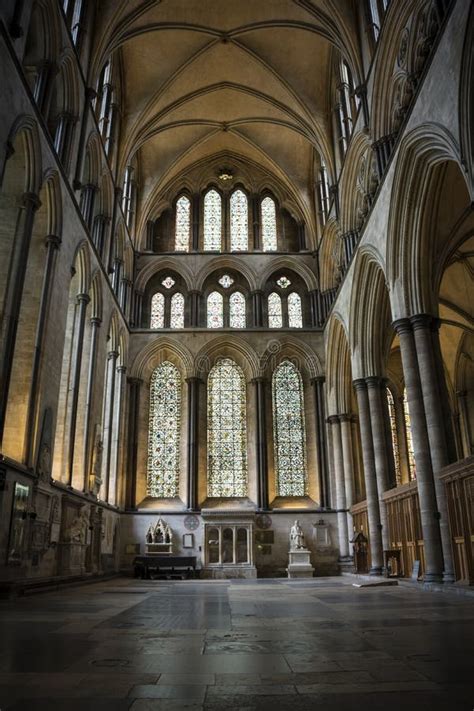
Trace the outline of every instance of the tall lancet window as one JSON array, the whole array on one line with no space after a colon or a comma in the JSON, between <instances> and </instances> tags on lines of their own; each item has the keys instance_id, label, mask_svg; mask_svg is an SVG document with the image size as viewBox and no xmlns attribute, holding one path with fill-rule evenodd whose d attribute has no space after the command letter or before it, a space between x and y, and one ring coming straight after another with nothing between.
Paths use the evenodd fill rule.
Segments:
<instances>
[{"instance_id":1,"label":"tall lancet window","mask_svg":"<svg viewBox=\"0 0 474 711\"><path fill-rule=\"evenodd\" d=\"M158 292L152 296L151 303L151 307L150 328L155 329L164 328L165 300L164 295Z\"/></svg>"},{"instance_id":2,"label":"tall lancet window","mask_svg":"<svg viewBox=\"0 0 474 711\"><path fill-rule=\"evenodd\" d=\"M230 227L231 251L244 251L248 250L248 202L247 197L242 190L238 189L232 193L230 200Z\"/></svg>"},{"instance_id":3,"label":"tall lancet window","mask_svg":"<svg viewBox=\"0 0 474 711\"><path fill-rule=\"evenodd\" d=\"M399 447L397 425L397 421L395 403L391 389L387 387L386 390L390 424L392 444L393 453L395 470L396 484L398 485L402 484L401 477Z\"/></svg>"},{"instance_id":4,"label":"tall lancet window","mask_svg":"<svg viewBox=\"0 0 474 711\"><path fill-rule=\"evenodd\" d=\"M147 495L160 498L172 498L178 496L180 458L179 453L181 402L181 378L178 370L172 363L165 361L154 370L151 378L150 389L147 488Z\"/></svg>"},{"instance_id":5,"label":"tall lancet window","mask_svg":"<svg viewBox=\"0 0 474 711\"><path fill-rule=\"evenodd\" d=\"M277 251L277 241L276 212L275 203L272 198L267 196L261 201L261 230L263 251Z\"/></svg>"},{"instance_id":6,"label":"tall lancet window","mask_svg":"<svg viewBox=\"0 0 474 711\"><path fill-rule=\"evenodd\" d=\"M210 293L207 299L207 328L222 328L224 324L223 303L223 295L219 292L215 291Z\"/></svg>"},{"instance_id":7,"label":"tall lancet window","mask_svg":"<svg viewBox=\"0 0 474 711\"><path fill-rule=\"evenodd\" d=\"M232 293L229 299L229 326L232 328L246 328L246 304L244 295L240 292L237 291Z\"/></svg>"},{"instance_id":8,"label":"tall lancet window","mask_svg":"<svg viewBox=\"0 0 474 711\"><path fill-rule=\"evenodd\" d=\"M283 328L282 303L280 295L276 292L272 292L268 297L268 328Z\"/></svg>"},{"instance_id":9,"label":"tall lancet window","mask_svg":"<svg viewBox=\"0 0 474 711\"><path fill-rule=\"evenodd\" d=\"M240 367L231 359L223 358L211 369L208 379L208 421L207 425L208 437L207 446L208 468L208 477L207 488L209 497L247 497L247 453L246 420L246 392L244 375Z\"/></svg>"},{"instance_id":10,"label":"tall lancet window","mask_svg":"<svg viewBox=\"0 0 474 711\"><path fill-rule=\"evenodd\" d=\"M209 251L221 251L222 217L222 204L221 197L216 190L212 189L206 193L204 200L204 250Z\"/></svg>"},{"instance_id":11,"label":"tall lancet window","mask_svg":"<svg viewBox=\"0 0 474 711\"><path fill-rule=\"evenodd\" d=\"M406 389L404 389L403 401L404 421L406 438L407 452L409 471L409 475L410 481L416 479L416 467L413 444L411 426L411 421L407 396Z\"/></svg>"},{"instance_id":12,"label":"tall lancet window","mask_svg":"<svg viewBox=\"0 0 474 711\"><path fill-rule=\"evenodd\" d=\"M175 329L179 329L184 328L184 307L185 303L183 294L177 292L171 297L170 312L170 328Z\"/></svg>"},{"instance_id":13,"label":"tall lancet window","mask_svg":"<svg viewBox=\"0 0 474 711\"><path fill-rule=\"evenodd\" d=\"M302 378L297 368L289 361L283 361L275 370L272 380L272 393L275 465L277 485L277 496L305 496L307 492L304 396Z\"/></svg>"},{"instance_id":14,"label":"tall lancet window","mask_svg":"<svg viewBox=\"0 0 474 711\"><path fill-rule=\"evenodd\" d=\"M302 311L302 307L301 298L297 292L293 292L289 294L287 302L288 312L288 324L290 328L303 328Z\"/></svg>"},{"instance_id":15,"label":"tall lancet window","mask_svg":"<svg viewBox=\"0 0 474 711\"><path fill-rule=\"evenodd\" d=\"M189 251L191 219L191 204L189 199L183 195L176 201L175 226L175 251Z\"/></svg>"}]
</instances>

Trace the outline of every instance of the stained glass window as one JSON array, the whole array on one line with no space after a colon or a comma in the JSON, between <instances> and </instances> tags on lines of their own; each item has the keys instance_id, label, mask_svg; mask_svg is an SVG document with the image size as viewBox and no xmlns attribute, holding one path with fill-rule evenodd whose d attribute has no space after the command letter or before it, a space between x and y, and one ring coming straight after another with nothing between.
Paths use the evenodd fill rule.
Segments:
<instances>
[{"instance_id":1,"label":"stained glass window","mask_svg":"<svg viewBox=\"0 0 474 711\"><path fill-rule=\"evenodd\" d=\"M224 324L223 321L223 297L221 293L215 291L210 293L207 299L207 328L222 328Z\"/></svg>"},{"instance_id":2,"label":"stained glass window","mask_svg":"<svg viewBox=\"0 0 474 711\"><path fill-rule=\"evenodd\" d=\"M171 498L178 495L179 470L180 463L179 452L181 404L181 381L178 369L169 362L165 361L153 371L150 384L150 399L149 422L148 453L147 496L163 498Z\"/></svg>"},{"instance_id":3,"label":"stained glass window","mask_svg":"<svg viewBox=\"0 0 474 711\"><path fill-rule=\"evenodd\" d=\"M190 218L191 212L191 204L189 199L185 196L181 196L177 201L176 206L175 229L175 251L189 251L190 231L190 226L191 222Z\"/></svg>"},{"instance_id":4,"label":"stained glass window","mask_svg":"<svg viewBox=\"0 0 474 711\"><path fill-rule=\"evenodd\" d=\"M155 329L164 328L164 321L165 299L162 293L157 292L152 296L151 303L151 307L150 328Z\"/></svg>"},{"instance_id":5,"label":"stained glass window","mask_svg":"<svg viewBox=\"0 0 474 711\"><path fill-rule=\"evenodd\" d=\"M303 384L299 370L289 361L283 361L276 369L273 375L272 384L273 419L275 464L277 483L277 495L282 496L304 496L307 492L306 469L304 405Z\"/></svg>"},{"instance_id":6,"label":"stained glass window","mask_svg":"<svg viewBox=\"0 0 474 711\"><path fill-rule=\"evenodd\" d=\"M213 251L221 251L221 231L222 211L221 198L219 194L216 190L212 189L206 193L204 200L204 250Z\"/></svg>"},{"instance_id":7,"label":"stained glass window","mask_svg":"<svg viewBox=\"0 0 474 711\"><path fill-rule=\"evenodd\" d=\"M298 293L293 292L288 295L287 305L288 309L288 323L290 328L303 328L302 315L302 308L301 299Z\"/></svg>"},{"instance_id":8,"label":"stained glass window","mask_svg":"<svg viewBox=\"0 0 474 711\"><path fill-rule=\"evenodd\" d=\"M169 289L173 287L175 283L175 281L171 276L167 276L161 283L166 289Z\"/></svg>"},{"instance_id":9,"label":"stained glass window","mask_svg":"<svg viewBox=\"0 0 474 711\"><path fill-rule=\"evenodd\" d=\"M220 285L224 288L228 288L234 283L234 279L229 275L228 274L224 274L218 281Z\"/></svg>"},{"instance_id":10,"label":"stained glass window","mask_svg":"<svg viewBox=\"0 0 474 711\"><path fill-rule=\"evenodd\" d=\"M268 324L269 328L282 328L283 324L282 315L282 306L281 297L276 292L272 292L268 297Z\"/></svg>"},{"instance_id":11,"label":"stained glass window","mask_svg":"<svg viewBox=\"0 0 474 711\"><path fill-rule=\"evenodd\" d=\"M246 304L244 295L240 292L237 291L232 293L229 299L229 305L230 309L229 314L229 325L233 328L245 328L246 324Z\"/></svg>"},{"instance_id":12,"label":"stained glass window","mask_svg":"<svg viewBox=\"0 0 474 711\"><path fill-rule=\"evenodd\" d=\"M231 251L244 251L248 249L248 204L247 197L243 191L238 189L234 191L230 199L230 229Z\"/></svg>"},{"instance_id":13,"label":"stained glass window","mask_svg":"<svg viewBox=\"0 0 474 711\"><path fill-rule=\"evenodd\" d=\"M170 312L170 328L175 328L177 329L184 328L184 296L178 292L173 295L171 299Z\"/></svg>"},{"instance_id":14,"label":"stained glass window","mask_svg":"<svg viewBox=\"0 0 474 711\"><path fill-rule=\"evenodd\" d=\"M276 214L275 203L273 199L267 196L261 201L261 227L263 251L276 251L277 249Z\"/></svg>"},{"instance_id":15,"label":"stained glass window","mask_svg":"<svg viewBox=\"0 0 474 711\"><path fill-rule=\"evenodd\" d=\"M386 390L391 433L392 445L395 469L395 476L397 485L401 484L401 474L400 465L399 448L397 426L397 422L395 404L392 392L387 386Z\"/></svg>"},{"instance_id":16,"label":"stained glass window","mask_svg":"<svg viewBox=\"0 0 474 711\"><path fill-rule=\"evenodd\" d=\"M286 289L290 284L291 286L291 281L285 276L281 276L276 282L279 287L283 289Z\"/></svg>"},{"instance_id":17,"label":"stained glass window","mask_svg":"<svg viewBox=\"0 0 474 711\"><path fill-rule=\"evenodd\" d=\"M208 497L243 497L247 495L247 458L246 435L246 395L244 375L240 367L233 361L227 358L221 360L211 369L208 380Z\"/></svg>"},{"instance_id":18,"label":"stained glass window","mask_svg":"<svg viewBox=\"0 0 474 711\"><path fill-rule=\"evenodd\" d=\"M403 398L403 404L404 418L406 437L407 450L410 480L416 479L416 468L413 444L411 428L411 421L406 390L405 388Z\"/></svg>"}]
</instances>

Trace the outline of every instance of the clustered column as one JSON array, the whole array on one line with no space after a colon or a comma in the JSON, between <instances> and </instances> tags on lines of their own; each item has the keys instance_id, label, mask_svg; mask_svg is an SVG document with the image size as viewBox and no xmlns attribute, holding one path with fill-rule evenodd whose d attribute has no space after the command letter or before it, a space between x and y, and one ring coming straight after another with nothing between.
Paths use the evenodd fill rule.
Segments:
<instances>
[{"instance_id":1,"label":"clustered column","mask_svg":"<svg viewBox=\"0 0 474 711\"><path fill-rule=\"evenodd\" d=\"M255 388L255 395L257 426L257 440L256 444L257 450L257 480L258 490L257 494L258 506L259 510L264 510L268 509L268 469L266 423L266 382L263 377L259 377L252 380Z\"/></svg>"},{"instance_id":2,"label":"clustered column","mask_svg":"<svg viewBox=\"0 0 474 711\"><path fill-rule=\"evenodd\" d=\"M335 480L336 486L336 501L339 543L339 547L341 559L347 559L349 556L349 542L345 485L344 476L344 462L340 422L339 415L333 415L328 418L329 423L332 427L332 437L334 457Z\"/></svg>"},{"instance_id":3,"label":"clustered column","mask_svg":"<svg viewBox=\"0 0 474 711\"><path fill-rule=\"evenodd\" d=\"M199 392L201 381L198 377L191 377L186 380L188 388L187 394L188 398L188 413L187 422L188 426L187 439L188 455L187 466L188 470L187 475L188 488L187 495L187 503L189 511L198 509L198 472L199 450L199 432L198 428L199 420Z\"/></svg>"}]
</instances>

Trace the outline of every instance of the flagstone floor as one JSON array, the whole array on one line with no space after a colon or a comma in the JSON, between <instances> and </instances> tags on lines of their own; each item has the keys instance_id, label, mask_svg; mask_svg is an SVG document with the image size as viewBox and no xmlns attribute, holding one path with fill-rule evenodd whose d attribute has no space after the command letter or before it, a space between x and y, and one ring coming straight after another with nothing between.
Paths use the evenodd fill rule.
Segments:
<instances>
[{"instance_id":1,"label":"flagstone floor","mask_svg":"<svg viewBox=\"0 0 474 711\"><path fill-rule=\"evenodd\" d=\"M359 711L365 707L378 711L449 710L473 711L474 705L474 599L404 587L354 588L350 578L322 578L304 581L269 580L161 582L120 579L0 603L0 711L154 711L159 709L297 711L309 709Z\"/></svg>"}]
</instances>

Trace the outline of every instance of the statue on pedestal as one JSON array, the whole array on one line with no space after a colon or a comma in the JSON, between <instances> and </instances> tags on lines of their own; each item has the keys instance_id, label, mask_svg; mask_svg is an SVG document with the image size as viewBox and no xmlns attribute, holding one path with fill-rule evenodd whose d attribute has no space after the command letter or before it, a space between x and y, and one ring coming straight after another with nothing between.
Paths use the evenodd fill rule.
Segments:
<instances>
[{"instance_id":1,"label":"statue on pedestal","mask_svg":"<svg viewBox=\"0 0 474 711\"><path fill-rule=\"evenodd\" d=\"M306 549L304 533L300 525L298 520L295 520L294 524L290 530L290 550L299 550Z\"/></svg>"}]
</instances>

